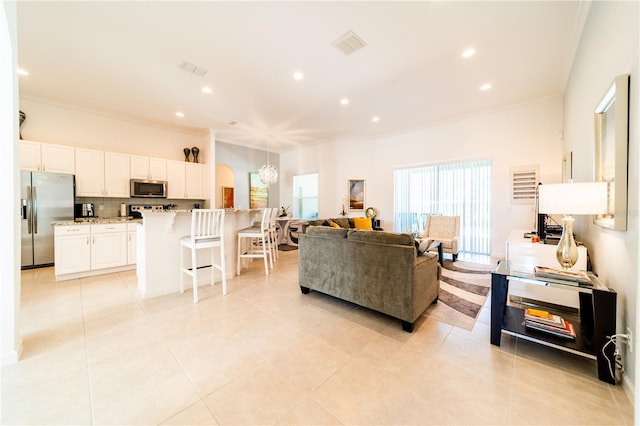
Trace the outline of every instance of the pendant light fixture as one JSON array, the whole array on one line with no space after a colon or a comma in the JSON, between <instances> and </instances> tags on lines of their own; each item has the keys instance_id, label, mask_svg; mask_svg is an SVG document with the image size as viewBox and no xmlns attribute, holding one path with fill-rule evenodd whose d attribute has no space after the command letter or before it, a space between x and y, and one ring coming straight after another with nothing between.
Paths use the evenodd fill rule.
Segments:
<instances>
[{"instance_id":1,"label":"pendant light fixture","mask_svg":"<svg viewBox=\"0 0 640 426\"><path fill-rule=\"evenodd\" d=\"M275 166L270 164L269 140L272 136L270 134L267 140L267 164L263 165L259 170L260 179L263 183L268 184L273 184L277 183L278 179L278 172Z\"/></svg>"}]
</instances>

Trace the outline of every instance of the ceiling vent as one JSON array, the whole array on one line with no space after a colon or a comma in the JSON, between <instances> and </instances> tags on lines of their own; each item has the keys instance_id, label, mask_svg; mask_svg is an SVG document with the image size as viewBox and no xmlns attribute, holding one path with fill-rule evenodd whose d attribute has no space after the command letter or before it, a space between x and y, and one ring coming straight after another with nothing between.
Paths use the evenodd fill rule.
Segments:
<instances>
[{"instance_id":1,"label":"ceiling vent","mask_svg":"<svg viewBox=\"0 0 640 426\"><path fill-rule=\"evenodd\" d=\"M206 68L200 67L188 62L184 61L183 60L178 67L190 73L203 77L208 71Z\"/></svg>"},{"instance_id":2,"label":"ceiling vent","mask_svg":"<svg viewBox=\"0 0 640 426\"><path fill-rule=\"evenodd\" d=\"M349 31L343 35L332 43L332 44L346 55L350 55L355 52L365 47L366 43L357 35L353 31Z\"/></svg>"}]
</instances>

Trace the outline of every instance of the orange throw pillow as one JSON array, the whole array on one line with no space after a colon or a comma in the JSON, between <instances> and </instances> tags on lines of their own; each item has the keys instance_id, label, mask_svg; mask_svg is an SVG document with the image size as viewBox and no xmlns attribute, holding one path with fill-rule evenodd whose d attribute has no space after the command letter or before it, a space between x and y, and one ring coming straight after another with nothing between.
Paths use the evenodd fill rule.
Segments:
<instances>
[{"instance_id":1,"label":"orange throw pillow","mask_svg":"<svg viewBox=\"0 0 640 426\"><path fill-rule=\"evenodd\" d=\"M356 229L372 230L372 222L370 218L363 217L359 218L360 217L356 217L352 219L354 220L354 225Z\"/></svg>"}]
</instances>

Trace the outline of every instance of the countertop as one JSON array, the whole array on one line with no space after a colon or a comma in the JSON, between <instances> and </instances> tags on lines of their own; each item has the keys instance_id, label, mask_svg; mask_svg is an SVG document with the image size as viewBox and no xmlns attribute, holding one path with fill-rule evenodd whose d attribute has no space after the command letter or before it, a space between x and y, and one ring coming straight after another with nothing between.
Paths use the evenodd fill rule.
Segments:
<instances>
[{"instance_id":1,"label":"countertop","mask_svg":"<svg viewBox=\"0 0 640 426\"><path fill-rule=\"evenodd\" d=\"M60 221L56 221L52 222L52 226L62 226L85 225L98 224L121 223L143 223L143 218L136 218L129 216L127 217L103 217L85 218L72 220Z\"/></svg>"}]
</instances>

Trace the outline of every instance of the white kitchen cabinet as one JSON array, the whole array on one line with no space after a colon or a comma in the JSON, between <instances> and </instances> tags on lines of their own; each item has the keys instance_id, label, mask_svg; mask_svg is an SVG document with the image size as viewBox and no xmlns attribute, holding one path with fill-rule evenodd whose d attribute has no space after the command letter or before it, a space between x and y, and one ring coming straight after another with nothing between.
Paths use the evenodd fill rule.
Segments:
<instances>
[{"instance_id":1,"label":"white kitchen cabinet","mask_svg":"<svg viewBox=\"0 0 640 426\"><path fill-rule=\"evenodd\" d=\"M167 167L168 194L167 198L172 199L204 199L203 194L203 177L204 165L199 163L191 163L172 160L167 160Z\"/></svg>"},{"instance_id":2,"label":"white kitchen cabinet","mask_svg":"<svg viewBox=\"0 0 640 426\"><path fill-rule=\"evenodd\" d=\"M71 226L56 226L54 232L55 237L54 248L54 271L56 276L87 271L91 270L90 225L75 225Z\"/></svg>"},{"instance_id":3,"label":"white kitchen cabinet","mask_svg":"<svg viewBox=\"0 0 640 426\"><path fill-rule=\"evenodd\" d=\"M128 198L130 185L129 158L127 154L114 153L88 149L76 148L75 156L76 164L76 196L81 197L109 197Z\"/></svg>"},{"instance_id":4,"label":"white kitchen cabinet","mask_svg":"<svg viewBox=\"0 0 640 426\"><path fill-rule=\"evenodd\" d=\"M129 168L130 164L129 155L125 154L109 152L104 152L104 165L105 193L105 197L129 198L130 194L130 173Z\"/></svg>"},{"instance_id":5,"label":"white kitchen cabinet","mask_svg":"<svg viewBox=\"0 0 640 426\"><path fill-rule=\"evenodd\" d=\"M54 266L55 274L58 281L133 269L136 261L136 246L135 223L114 223L92 224L81 224L56 226L54 231L55 237L54 248L55 246Z\"/></svg>"},{"instance_id":6,"label":"white kitchen cabinet","mask_svg":"<svg viewBox=\"0 0 640 426\"><path fill-rule=\"evenodd\" d=\"M51 144L22 140L20 143L20 169L26 170L57 173L75 174L75 149L70 146Z\"/></svg>"},{"instance_id":7,"label":"white kitchen cabinet","mask_svg":"<svg viewBox=\"0 0 640 426\"><path fill-rule=\"evenodd\" d=\"M112 224L107 224L91 225L91 269L97 269L110 268L127 264L127 223L114 223Z\"/></svg>"},{"instance_id":8,"label":"white kitchen cabinet","mask_svg":"<svg viewBox=\"0 0 640 426\"><path fill-rule=\"evenodd\" d=\"M203 184L202 186L203 174L203 165L198 163L185 163L185 198L190 199L200 199L204 198L202 193Z\"/></svg>"},{"instance_id":9,"label":"white kitchen cabinet","mask_svg":"<svg viewBox=\"0 0 640 426\"><path fill-rule=\"evenodd\" d=\"M76 196L81 197L104 197L104 151L76 148L75 156L76 174Z\"/></svg>"},{"instance_id":10,"label":"white kitchen cabinet","mask_svg":"<svg viewBox=\"0 0 640 426\"><path fill-rule=\"evenodd\" d=\"M130 158L130 177L133 179L167 180L167 160L163 159L143 156L131 155Z\"/></svg>"},{"instance_id":11,"label":"white kitchen cabinet","mask_svg":"<svg viewBox=\"0 0 640 426\"><path fill-rule=\"evenodd\" d=\"M129 223L127 226L127 239L128 237L127 246L128 244L127 251L127 264L133 265L137 262L136 250L137 250L137 224L133 223Z\"/></svg>"},{"instance_id":12,"label":"white kitchen cabinet","mask_svg":"<svg viewBox=\"0 0 640 426\"><path fill-rule=\"evenodd\" d=\"M167 198L172 199L182 199L186 198L185 181L185 162L173 160L167 160L167 181L168 183Z\"/></svg>"},{"instance_id":13,"label":"white kitchen cabinet","mask_svg":"<svg viewBox=\"0 0 640 426\"><path fill-rule=\"evenodd\" d=\"M40 143L22 140L20 142L20 168L23 170L36 171L40 171L41 163L40 147Z\"/></svg>"}]
</instances>

